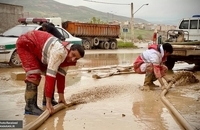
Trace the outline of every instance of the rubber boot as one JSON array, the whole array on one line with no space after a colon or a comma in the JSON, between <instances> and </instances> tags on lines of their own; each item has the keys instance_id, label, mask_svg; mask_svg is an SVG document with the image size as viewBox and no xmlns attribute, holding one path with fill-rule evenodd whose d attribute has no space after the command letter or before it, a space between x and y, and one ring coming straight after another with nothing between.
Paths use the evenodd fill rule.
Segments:
<instances>
[{"instance_id":1,"label":"rubber boot","mask_svg":"<svg viewBox=\"0 0 200 130\"><path fill-rule=\"evenodd\" d=\"M43 109L42 111L37 105L37 92L38 86L30 82L26 82L27 86L26 84L25 97L26 104L25 109L25 114L36 115L41 115L43 113Z\"/></svg>"},{"instance_id":2,"label":"rubber boot","mask_svg":"<svg viewBox=\"0 0 200 130\"><path fill-rule=\"evenodd\" d=\"M54 106L58 104L59 103L55 100L54 95L55 89L54 89L51 100L52 105ZM43 96L43 100L42 105L45 106L46 106L46 99L45 92L44 90Z\"/></svg>"},{"instance_id":3,"label":"rubber boot","mask_svg":"<svg viewBox=\"0 0 200 130\"><path fill-rule=\"evenodd\" d=\"M149 85L151 82L152 78L151 73L147 73L146 71L144 82L144 85L141 87L139 88L143 91L144 90L145 91L149 91L150 90L150 86Z\"/></svg>"},{"instance_id":4,"label":"rubber boot","mask_svg":"<svg viewBox=\"0 0 200 130\"><path fill-rule=\"evenodd\" d=\"M152 87L158 87L160 86L153 83L153 82L157 80L157 78L156 78L154 73L152 73L151 76L152 76L151 79L149 86Z\"/></svg>"}]
</instances>

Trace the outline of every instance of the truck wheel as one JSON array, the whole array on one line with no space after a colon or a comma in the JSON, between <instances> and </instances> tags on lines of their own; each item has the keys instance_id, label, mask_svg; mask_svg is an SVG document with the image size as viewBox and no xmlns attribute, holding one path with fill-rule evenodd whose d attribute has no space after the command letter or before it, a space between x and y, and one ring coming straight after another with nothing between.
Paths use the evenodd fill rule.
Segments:
<instances>
[{"instance_id":1,"label":"truck wheel","mask_svg":"<svg viewBox=\"0 0 200 130\"><path fill-rule=\"evenodd\" d=\"M87 50L91 49L90 42L87 40L83 40L83 46L85 50Z\"/></svg>"},{"instance_id":2,"label":"truck wheel","mask_svg":"<svg viewBox=\"0 0 200 130\"><path fill-rule=\"evenodd\" d=\"M105 42L104 45L104 49L109 49L109 45L110 47L109 42Z\"/></svg>"},{"instance_id":3,"label":"truck wheel","mask_svg":"<svg viewBox=\"0 0 200 130\"><path fill-rule=\"evenodd\" d=\"M166 60L165 64L168 68L168 70L172 70L175 64L175 61L172 57L168 56L167 58L167 62Z\"/></svg>"},{"instance_id":4,"label":"truck wheel","mask_svg":"<svg viewBox=\"0 0 200 130\"><path fill-rule=\"evenodd\" d=\"M116 42L111 42L110 45L110 49L116 49L116 44L117 46Z\"/></svg>"},{"instance_id":5,"label":"truck wheel","mask_svg":"<svg viewBox=\"0 0 200 130\"><path fill-rule=\"evenodd\" d=\"M104 42L100 42L99 46L100 46L101 49L104 49Z\"/></svg>"},{"instance_id":6,"label":"truck wheel","mask_svg":"<svg viewBox=\"0 0 200 130\"><path fill-rule=\"evenodd\" d=\"M13 67L20 67L22 64L18 54L17 55L17 51L14 51L12 55L10 60L9 65Z\"/></svg>"},{"instance_id":7,"label":"truck wheel","mask_svg":"<svg viewBox=\"0 0 200 130\"><path fill-rule=\"evenodd\" d=\"M99 44L99 39L97 37L93 39L93 44L96 46L100 45Z\"/></svg>"}]
</instances>

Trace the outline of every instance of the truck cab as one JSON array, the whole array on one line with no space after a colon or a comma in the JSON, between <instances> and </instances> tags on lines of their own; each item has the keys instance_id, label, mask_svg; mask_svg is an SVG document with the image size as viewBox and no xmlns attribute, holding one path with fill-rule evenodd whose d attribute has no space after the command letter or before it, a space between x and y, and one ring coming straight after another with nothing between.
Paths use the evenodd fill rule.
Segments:
<instances>
[{"instance_id":1,"label":"truck cab","mask_svg":"<svg viewBox=\"0 0 200 130\"><path fill-rule=\"evenodd\" d=\"M173 52L168 58L165 64L168 68L169 69L173 69L175 62L179 61L183 61L189 64L191 64L200 65L200 15L194 15L190 18L183 18L178 24L176 29L174 30L168 30L167 35L167 40L164 42L167 42L171 44L174 50Z\"/></svg>"}]
</instances>

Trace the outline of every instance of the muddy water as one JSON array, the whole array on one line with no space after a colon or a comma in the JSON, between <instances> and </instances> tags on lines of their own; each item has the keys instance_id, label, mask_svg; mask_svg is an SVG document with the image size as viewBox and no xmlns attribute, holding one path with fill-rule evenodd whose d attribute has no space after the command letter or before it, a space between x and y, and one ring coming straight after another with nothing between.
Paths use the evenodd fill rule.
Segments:
<instances>
[{"instance_id":1,"label":"muddy water","mask_svg":"<svg viewBox=\"0 0 200 130\"><path fill-rule=\"evenodd\" d=\"M183 129L160 100L160 95L161 91L158 87L154 91L146 92L141 91L137 88L143 84L144 75L133 74L113 76L101 79L93 79L92 76L95 73L102 72L97 70L89 72L87 71L80 71L80 69L93 67L119 65L130 65L137 56L141 50L119 50L115 51L100 51L96 54L97 51L88 51L84 59L80 60L77 67L71 67L67 76L65 94L67 103L74 102L78 104L60 111L51 116L43 125L38 128L40 130L46 129L71 130L123 130L131 130L135 129L142 130L181 130ZM10 78L10 73L14 71L22 71L22 68L8 68L0 68L0 102L1 100L0 109L0 119L12 119L23 120L24 126L38 117L35 116L23 115L25 103L24 102L24 93L25 85L23 81L15 81ZM195 119L194 114L199 115L198 108L200 107L188 101L184 104L188 103L196 109L190 114L185 110L182 111L191 121L194 127L198 128L198 123ZM44 81L44 76L39 86L38 104L42 109L42 97ZM173 100L176 96L178 92L178 89L177 92L172 94L170 98L171 102L176 103L177 107L181 109L182 104L177 100ZM194 99L190 94L190 100ZM184 90L183 92L178 95L184 95ZM185 109L190 109L186 105ZM54 97L58 98L57 93ZM173 74L170 72L169 76ZM188 116L192 115L192 117Z\"/></svg>"}]
</instances>

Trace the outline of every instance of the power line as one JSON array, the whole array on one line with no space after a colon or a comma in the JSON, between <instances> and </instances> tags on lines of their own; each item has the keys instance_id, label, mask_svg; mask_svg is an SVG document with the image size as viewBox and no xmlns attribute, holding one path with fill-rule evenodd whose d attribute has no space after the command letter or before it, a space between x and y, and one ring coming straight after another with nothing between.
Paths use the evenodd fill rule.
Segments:
<instances>
[{"instance_id":1,"label":"power line","mask_svg":"<svg viewBox=\"0 0 200 130\"><path fill-rule=\"evenodd\" d=\"M118 5L129 5L131 4L120 3L116 3L104 2L97 1L91 0L83 0L85 1L97 3L107 4Z\"/></svg>"}]
</instances>

